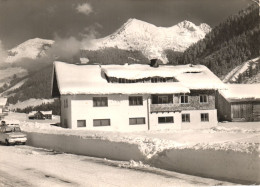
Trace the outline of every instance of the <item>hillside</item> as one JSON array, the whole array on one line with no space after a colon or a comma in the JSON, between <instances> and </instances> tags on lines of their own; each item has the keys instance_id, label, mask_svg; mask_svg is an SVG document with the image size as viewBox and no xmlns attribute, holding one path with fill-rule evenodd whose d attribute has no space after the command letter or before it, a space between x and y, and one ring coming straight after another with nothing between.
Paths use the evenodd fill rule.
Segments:
<instances>
[{"instance_id":1,"label":"hillside","mask_svg":"<svg viewBox=\"0 0 260 187\"><path fill-rule=\"evenodd\" d=\"M116 48L131 51L139 51L143 53L145 57L149 59L153 58L157 58L161 60L165 63L169 62L168 61L163 51L167 49L170 49L175 51L182 52L186 49L192 44L203 38L211 29L209 25L203 23L198 26L186 20L178 24L171 27L158 27L154 25L140 20L134 19L130 19L114 33L106 37L98 39L93 40L92 43L94 45L85 47L84 49L89 50L95 50L107 48Z\"/></svg>"},{"instance_id":2,"label":"hillside","mask_svg":"<svg viewBox=\"0 0 260 187\"><path fill-rule=\"evenodd\" d=\"M203 64L210 68L217 75L222 78L232 70L232 69L246 61L260 56L260 51L259 46L260 40L259 7L255 5L252 5L241 11L236 15L230 16L225 21L221 23L217 26L201 40L195 44L191 46L182 54L175 54L171 51L167 51L167 57L170 57L169 61L173 64L190 64L188 63L197 64Z\"/></svg>"},{"instance_id":3,"label":"hillside","mask_svg":"<svg viewBox=\"0 0 260 187\"><path fill-rule=\"evenodd\" d=\"M234 68L231 72L227 74L223 80L223 82L228 83L260 83L260 57L258 57L254 59L251 59Z\"/></svg>"}]
</instances>

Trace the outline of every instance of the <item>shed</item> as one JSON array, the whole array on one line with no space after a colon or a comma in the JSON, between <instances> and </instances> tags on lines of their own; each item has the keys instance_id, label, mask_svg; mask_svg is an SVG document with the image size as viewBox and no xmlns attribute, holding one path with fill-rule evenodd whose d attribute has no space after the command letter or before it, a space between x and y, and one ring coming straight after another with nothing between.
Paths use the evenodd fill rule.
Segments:
<instances>
[{"instance_id":1,"label":"shed","mask_svg":"<svg viewBox=\"0 0 260 187\"><path fill-rule=\"evenodd\" d=\"M227 84L227 89L219 92L217 104L218 114L219 120L238 121L260 121L260 84Z\"/></svg>"},{"instance_id":2,"label":"shed","mask_svg":"<svg viewBox=\"0 0 260 187\"><path fill-rule=\"evenodd\" d=\"M29 119L52 119L52 111L33 111L29 113L28 116Z\"/></svg>"}]
</instances>

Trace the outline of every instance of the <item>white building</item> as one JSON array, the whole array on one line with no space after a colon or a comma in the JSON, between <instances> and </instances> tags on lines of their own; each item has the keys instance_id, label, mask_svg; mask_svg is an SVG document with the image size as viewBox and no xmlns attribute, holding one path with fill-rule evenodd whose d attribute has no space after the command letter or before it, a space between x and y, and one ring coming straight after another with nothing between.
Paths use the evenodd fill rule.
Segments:
<instances>
[{"instance_id":1,"label":"white building","mask_svg":"<svg viewBox=\"0 0 260 187\"><path fill-rule=\"evenodd\" d=\"M206 128L217 124L217 111L215 105L215 98L217 90L224 88L224 84L207 68L201 65L188 65L170 66L162 65L157 68L139 64L131 65L80 65L68 64L61 62L54 62L52 93L53 97L60 97L61 103L61 125L66 128L102 130L125 131L168 129Z\"/></svg>"}]
</instances>

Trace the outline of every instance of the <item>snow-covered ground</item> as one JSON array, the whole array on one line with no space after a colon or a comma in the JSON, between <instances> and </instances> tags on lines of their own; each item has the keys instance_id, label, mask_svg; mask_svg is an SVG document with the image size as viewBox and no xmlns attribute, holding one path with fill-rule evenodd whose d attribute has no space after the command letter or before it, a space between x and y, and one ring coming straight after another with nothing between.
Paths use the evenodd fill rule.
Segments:
<instances>
[{"instance_id":1,"label":"snow-covered ground","mask_svg":"<svg viewBox=\"0 0 260 187\"><path fill-rule=\"evenodd\" d=\"M260 122L238 123L219 123L218 126L209 129L185 130L174 130L148 131L131 133L125 132L106 132L65 129L49 124L53 124L59 122L59 117L55 116L53 120L39 121L28 120L25 114L10 113L7 119L16 119L20 121L22 130L26 131L29 139L28 144L38 147L48 148L63 152L120 160L131 160L140 161L146 164L160 168L170 170L196 175L221 179L222 178L230 181L243 182L260 183L260 164L259 155L260 151L259 147L260 141Z\"/></svg>"},{"instance_id":2,"label":"snow-covered ground","mask_svg":"<svg viewBox=\"0 0 260 187\"><path fill-rule=\"evenodd\" d=\"M108 187L113 186L141 186L145 187L162 186L192 186L197 185L201 186L230 185L235 185L231 183L205 178L182 174L159 169L151 167L140 162L130 161L115 161L84 156L60 153L55 151L27 146L6 146L0 145L0 187L13 187L17 186L22 187L34 186L41 187L54 186L52 187L67 186L82 186L86 187L91 186L104 186Z\"/></svg>"},{"instance_id":3,"label":"snow-covered ground","mask_svg":"<svg viewBox=\"0 0 260 187\"><path fill-rule=\"evenodd\" d=\"M9 105L9 109L12 110L19 108L19 109L23 109L27 107L32 106L32 107L40 105L44 103L45 103L45 104L54 102L54 99L39 99L31 98L31 99L21 102L18 101L16 104L11 104Z\"/></svg>"}]
</instances>

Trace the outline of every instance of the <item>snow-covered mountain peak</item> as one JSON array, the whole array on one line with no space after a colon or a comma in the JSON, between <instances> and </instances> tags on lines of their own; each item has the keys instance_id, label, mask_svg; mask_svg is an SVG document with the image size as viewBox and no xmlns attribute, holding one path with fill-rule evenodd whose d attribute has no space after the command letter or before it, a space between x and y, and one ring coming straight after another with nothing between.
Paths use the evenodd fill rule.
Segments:
<instances>
[{"instance_id":1,"label":"snow-covered mountain peak","mask_svg":"<svg viewBox=\"0 0 260 187\"><path fill-rule=\"evenodd\" d=\"M205 23L201 23L199 26L199 28L205 32L206 33L210 32L211 31L211 27L207 24Z\"/></svg>"},{"instance_id":2,"label":"snow-covered mountain peak","mask_svg":"<svg viewBox=\"0 0 260 187\"><path fill-rule=\"evenodd\" d=\"M201 39L210 31L210 27L206 24L202 24L198 26L191 22L186 20L178 24L171 27L158 27L152 24L133 18L131 18L116 31L112 34L104 38L96 39L92 41L93 46L87 46L83 49L91 50L95 50L104 48L109 47L115 47L120 49L129 50L137 50L142 52L149 59L153 58L157 58L162 60L163 62L167 63L167 59L165 53L164 55L164 50L169 49L181 52L188 48L191 45Z\"/></svg>"},{"instance_id":3,"label":"snow-covered mountain peak","mask_svg":"<svg viewBox=\"0 0 260 187\"><path fill-rule=\"evenodd\" d=\"M176 25L180 28L184 28L191 31L197 31L195 30L199 28L193 23L189 21L185 20L181 22Z\"/></svg>"},{"instance_id":4,"label":"snow-covered mountain peak","mask_svg":"<svg viewBox=\"0 0 260 187\"><path fill-rule=\"evenodd\" d=\"M47 53L44 52L49 49L53 44L54 42L53 40L49 40L38 38L33 38L35 39L30 39L9 50L8 52L8 56L6 60L6 62L12 63L20 60L23 58L35 59L43 56Z\"/></svg>"}]
</instances>

